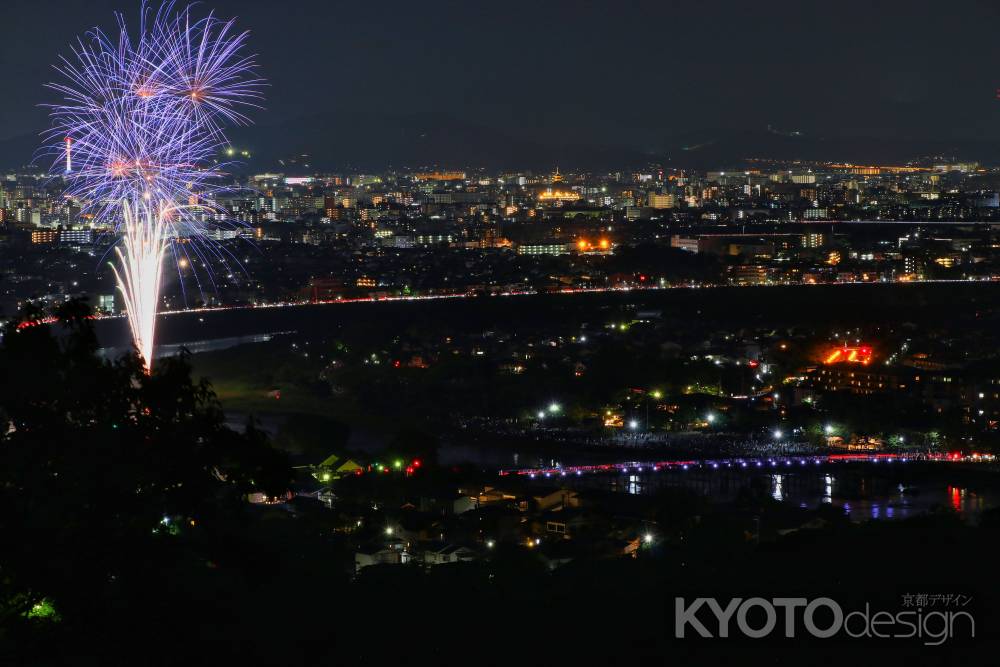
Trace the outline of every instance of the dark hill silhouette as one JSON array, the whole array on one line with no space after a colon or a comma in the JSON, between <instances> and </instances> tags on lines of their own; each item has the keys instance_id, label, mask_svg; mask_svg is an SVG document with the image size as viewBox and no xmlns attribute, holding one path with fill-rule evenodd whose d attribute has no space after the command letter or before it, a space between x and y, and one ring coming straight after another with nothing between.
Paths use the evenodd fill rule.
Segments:
<instances>
[{"instance_id":1,"label":"dark hill silhouette","mask_svg":"<svg viewBox=\"0 0 1000 667\"><path fill-rule=\"evenodd\" d=\"M247 171L275 170L306 173L319 170L372 171L426 167L547 170L558 164L564 169L605 170L639 168L651 162L680 167L707 169L745 167L751 158L779 160L840 161L859 163L900 164L915 160L934 160L946 157L989 164L1000 163L1000 142L849 135L818 135L771 129L722 129L672 133L650 143L656 148L645 152L628 147L595 145L587 136L568 132L556 140L543 142L524 138L516 127L507 131L458 120L446 114L332 110L319 112L285 121L234 129L229 133L235 146L251 148L254 157L242 167ZM39 135L29 134L0 141L0 168L15 168L33 161L43 169L49 166L49 158L39 154ZM310 155L308 168L290 161L303 153Z\"/></svg>"}]
</instances>

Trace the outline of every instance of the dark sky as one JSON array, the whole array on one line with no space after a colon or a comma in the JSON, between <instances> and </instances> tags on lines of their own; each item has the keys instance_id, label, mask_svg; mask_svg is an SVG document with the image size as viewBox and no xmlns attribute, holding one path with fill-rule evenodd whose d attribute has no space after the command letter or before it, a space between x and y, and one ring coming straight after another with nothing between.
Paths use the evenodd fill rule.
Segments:
<instances>
[{"instance_id":1,"label":"dark sky","mask_svg":"<svg viewBox=\"0 0 1000 667\"><path fill-rule=\"evenodd\" d=\"M258 123L282 122L306 112L366 108L440 112L530 139L563 136L598 144L648 148L665 138L699 130L775 127L836 135L879 134L893 138L1000 139L1000 38L1000 3L970 0L837 2L798 1L548 1L450 2L402 0L210 0L206 4L251 31L264 75L271 81L266 112L257 116ZM52 77L50 66L75 36L96 23L108 24L115 8L137 12L137 0L3 0L0 67L5 94L0 101L0 140L42 129L45 114L33 105L47 98L41 84Z\"/></svg>"}]
</instances>

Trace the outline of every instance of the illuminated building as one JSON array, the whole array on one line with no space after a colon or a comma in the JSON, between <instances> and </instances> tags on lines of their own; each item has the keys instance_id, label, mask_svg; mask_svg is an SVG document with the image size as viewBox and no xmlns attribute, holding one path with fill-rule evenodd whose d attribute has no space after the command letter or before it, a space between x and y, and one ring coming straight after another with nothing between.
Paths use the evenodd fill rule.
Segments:
<instances>
[{"instance_id":1,"label":"illuminated building","mask_svg":"<svg viewBox=\"0 0 1000 667\"><path fill-rule=\"evenodd\" d=\"M913 256L913 255L904 257L904 274L917 277L918 278L922 278L924 271L925 264L922 258Z\"/></svg>"},{"instance_id":2,"label":"illuminated building","mask_svg":"<svg viewBox=\"0 0 1000 667\"><path fill-rule=\"evenodd\" d=\"M324 197L324 209L326 217L331 221L340 220L345 210L341 205L341 201L334 197Z\"/></svg>"},{"instance_id":3,"label":"illuminated building","mask_svg":"<svg viewBox=\"0 0 1000 667\"><path fill-rule=\"evenodd\" d=\"M252 176L252 180L257 188L268 186L272 186L282 181L284 177L283 174L275 173L265 173Z\"/></svg>"},{"instance_id":4,"label":"illuminated building","mask_svg":"<svg viewBox=\"0 0 1000 667\"><path fill-rule=\"evenodd\" d=\"M517 254L522 255L559 255L571 253L574 244L548 243L530 243L528 244L518 244L516 250Z\"/></svg>"},{"instance_id":5,"label":"illuminated building","mask_svg":"<svg viewBox=\"0 0 1000 667\"><path fill-rule=\"evenodd\" d=\"M896 373L885 371L871 371L851 365L836 364L817 368L810 374L810 383L813 388L822 391L834 392L843 391L860 395L866 395L890 393L904 391L909 385L909 379L906 375L902 376Z\"/></svg>"},{"instance_id":6,"label":"illuminated building","mask_svg":"<svg viewBox=\"0 0 1000 667\"><path fill-rule=\"evenodd\" d=\"M59 237L59 232L52 230L37 230L31 232L31 244L51 244L56 242Z\"/></svg>"},{"instance_id":7,"label":"illuminated building","mask_svg":"<svg viewBox=\"0 0 1000 667\"><path fill-rule=\"evenodd\" d=\"M541 202L554 202L577 201L582 197L579 193L567 188L559 188L549 187L538 194L538 200Z\"/></svg>"},{"instance_id":8,"label":"illuminated building","mask_svg":"<svg viewBox=\"0 0 1000 667\"><path fill-rule=\"evenodd\" d=\"M818 232L811 232L803 234L801 244L803 248L818 248L825 245L826 235Z\"/></svg>"},{"instance_id":9,"label":"illuminated building","mask_svg":"<svg viewBox=\"0 0 1000 667\"><path fill-rule=\"evenodd\" d=\"M453 235L449 234L418 234L413 238L415 245L436 245L446 243L450 243L454 241Z\"/></svg>"},{"instance_id":10,"label":"illuminated building","mask_svg":"<svg viewBox=\"0 0 1000 667\"><path fill-rule=\"evenodd\" d=\"M489 224L484 230L479 244L481 248L495 248L509 246L509 241L502 237L499 224Z\"/></svg>"},{"instance_id":11,"label":"illuminated building","mask_svg":"<svg viewBox=\"0 0 1000 667\"><path fill-rule=\"evenodd\" d=\"M648 207L655 209L671 209L676 207L676 197L671 194L664 194L652 192L648 194Z\"/></svg>"},{"instance_id":12,"label":"illuminated building","mask_svg":"<svg viewBox=\"0 0 1000 667\"><path fill-rule=\"evenodd\" d=\"M58 237L59 243L84 245L92 243L92 231L88 229L78 229L76 230L62 230L59 234L59 239Z\"/></svg>"},{"instance_id":13,"label":"illuminated building","mask_svg":"<svg viewBox=\"0 0 1000 667\"><path fill-rule=\"evenodd\" d=\"M696 254L699 252L699 239L696 237L686 237L678 235L672 235L670 241L671 247L681 249Z\"/></svg>"},{"instance_id":14,"label":"illuminated building","mask_svg":"<svg viewBox=\"0 0 1000 667\"><path fill-rule=\"evenodd\" d=\"M462 171L435 171L433 172L420 172L413 174L414 181L442 181L465 180L467 174Z\"/></svg>"},{"instance_id":15,"label":"illuminated building","mask_svg":"<svg viewBox=\"0 0 1000 667\"><path fill-rule=\"evenodd\" d=\"M960 255L954 254L937 257L932 261L937 264L946 268L951 268L958 264L961 259Z\"/></svg>"},{"instance_id":16,"label":"illuminated building","mask_svg":"<svg viewBox=\"0 0 1000 667\"><path fill-rule=\"evenodd\" d=\"M767 267L755 265L742 264L728 267L729 280L731 284L743 286L754 285L762 285L767 283Z\"/></svg>"},{"instance_id":17,"label":"illuminated building","mask_svg":"<svg viewBox=\"0 0 1000 667\"><path fill-rule=\"evenodd\" d=\"M101 294L97 296L97 301L96 306L97 310L111 314L116 314L115 294Z\"/></svg>"},{"instance_id":18,"label":"illuminated building","mask_svg":"<svg viewBox=\"0 0 1000 667\"><path fill-rule=\"evenodd\" d=\"M927 167L904 166L872 166L834 163L827 165L829 168L842 171L856 175L870 176L879 175L884 173L895 174L901 174L925 172L931 171Z\"/></svg>"},{"instance_id":19,"label":"illuminated building","mask_svg":"<svg viewBox=\"0 0 1000 667\"><path fill-rule=\"evenodd\" d=\"M559 203L569 201L578 201L581 197L580 193L562 184L563 179L557 167L555 174L553 175L551 185L538 193L537 197L540 202Z\"/></svg>"}]
</instances>

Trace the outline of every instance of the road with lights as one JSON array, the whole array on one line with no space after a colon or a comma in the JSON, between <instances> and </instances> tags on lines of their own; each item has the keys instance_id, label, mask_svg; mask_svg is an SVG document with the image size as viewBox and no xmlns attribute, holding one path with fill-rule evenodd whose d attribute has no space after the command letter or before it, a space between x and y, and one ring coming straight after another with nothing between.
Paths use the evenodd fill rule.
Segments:
<instances>
[{"instance_id":1,"label":"road with lights","mask_svg":"<svg viewBox=\"0 0 1000 667\"><path fill-rule=\"evenodd\" d=\"M612 287L574 288L568 287L550 291L532 289L491 292L487 294L475 291L438 294L399 296L376 296L345 298L326 300L283 302L248 304L225 306L209 306L197 308L158 311L157 316L167 316L234 311L239 311L366 303L414 302L499 297L525 297L545 295L567 295L644 292L697 289L704 290L779 287L841 287L897 284L901 285L936 284L1000 283L1000 276L987 279L971 280L921 280L899 281L895 283L858 281L816 284L777 283L769 285L755 285L741 286L725 284L635 285ZM111 315L95 315L93 319L122 319L125 314Z\"/></svg>"}]
</instances>

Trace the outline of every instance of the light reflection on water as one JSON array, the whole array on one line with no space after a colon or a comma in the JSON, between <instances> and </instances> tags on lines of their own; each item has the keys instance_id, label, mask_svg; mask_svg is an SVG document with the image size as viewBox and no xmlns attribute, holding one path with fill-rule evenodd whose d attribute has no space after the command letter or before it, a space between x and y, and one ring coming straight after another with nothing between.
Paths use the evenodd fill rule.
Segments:
<instances>
[{"instance_id":1,"label":"light reflection on water","mask_svg":"<svg viewBox=\"0 0 1000 667\"><path fill-rule=\"evenodd\" d=\"M883 474L879 471L862 469L844 470L762 472L754 471L725 472L718 470L690 470L678 469L670 471L643 471L617 475L576 478L571 484L602 487L634 495L654 493L663 488L686 488L721 503L733 502L743 493L765 494L773 500L809 509L824 505L840 509L854 521L904 519L939 510L953 510L965 520L974 524L983 511L1000 505L1000 490L994 491L988 480L972 488L954 483L938 470L925 471L902 478Z\"/></svg>"},{"instance_id":2,"label":"light reflection on water","mask_svg":"<svg viewBox=\"0 0 1000 667\"><path fill-rule=\"evenodd\" d=\"M627 490L628 494L637 495L642 492L642 486L641 479L639 475L630 475Z\"/></svg>"},{"instance_id":3,"label":"light reflection on water","mask_svg":"<svg viewBox=\"0 0 1000 667\"><path fill-rule=\"evenodd\" d=\"M223 350L245 344L268 342L277 334L258 334L252 335L194 341L156 346L154 358L162 358L175 356L183 350L187 350L193 354L206 352ZM109 359L115 359L127 353L130 349L122 347L106 347L98 349L98 356Z\"/></svg>"},{"instance_id":4,"label":"light reflection on water","mask_svg":"<svg viewBox=\"0 0 1000 667\"><path fill-rule=\"evenodd\" d=\"M965 518L974 520L982 511L996 506L995 500L982 492L977 492L964 487L927 481L907 487L902 484L884 486L866 476L843 479L835 474L821 474L815 491L807 478L790 485L789 475L769 474L770 494L775 500L794 503L806 508L814 507L821 503L839 507L854 520L907 518L931 511L947 508L953 510Z\"/></svg>"}]
</instances>

